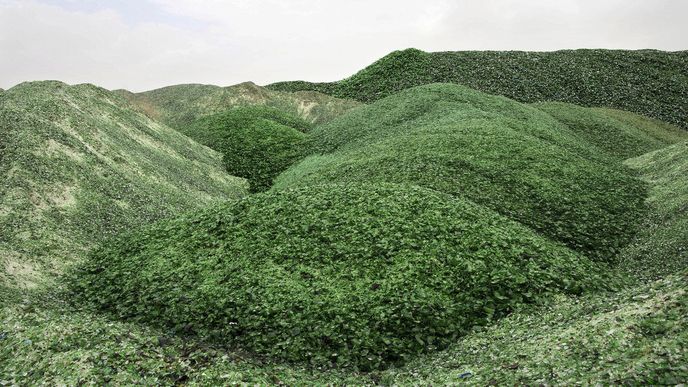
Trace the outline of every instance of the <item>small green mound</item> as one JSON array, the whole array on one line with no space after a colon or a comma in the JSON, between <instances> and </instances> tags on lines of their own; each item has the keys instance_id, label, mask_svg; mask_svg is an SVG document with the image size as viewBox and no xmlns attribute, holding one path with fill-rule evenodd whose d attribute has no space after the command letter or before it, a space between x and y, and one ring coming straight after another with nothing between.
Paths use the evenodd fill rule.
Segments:
<instances>
[{"instance_id":1,"label":"small green mound","mask_svg":"<svg viewBox=\"0 0 688 387\"><path fill-rule=\"evenodd\" d=\"M337 89L337 94L357 96L363 101L368 102L374 101L387 96L401 90L424 84L434 83L432 72L428 70L432 68L431 54L415 49L408 49L393 52L357 73L353 76L342 81ZM364 93L365 97L361 98Z\"/></svg>"},{"instance_id":2,"label":"small green mound","mask_svg":"<svg viewBox=\"0 0 688 387\"><path fill-rule=\"evenodd\" d=\"M682 139L688 139L688 133L676 127L630 113L621 111L614 111L610 109L588 108L560 102L548 102L535 104L537 108L546 112L565 124L582 139L597 147L602 151L615 158L623 160L665 147Z\"/></svg>"},{"instance_id":3,"label":"small green mound","mask_svg":"<svg viewBox=\"0 0 688 387\"><path fill-rule=\"evenodd\" d=\"M381 182L415 184L469 199L494 210L595 259L611 260L633 235L636 224L644 212L645 185L615 159L609 157L547 114L533 107L452 84L432 84L409 89L365 107L357 109L312 131L314 153L276 178L275 189L329 182Z\"/></svg>"},{"instance_id":4,"label":"small green mound","mask_svg":"<svg viewBox=\"0 0 688 387\"><path fill-rule=\"evenodd\" d=\"M539 236L528 229L471 202L423 188L392 185L351 184L318 186L259 194L188 215L117 238L97 249L75 277L74 290L78 298L114 313L118 317L160 325L282 360L374 368L449 344L470 327L507 314L521 303L534 302L553 292L575 293L612 286L605 270L588 259Z\"/></svg>"},{"instance_id":5,"label":"small green mound","mask_svg":"<svg viewBox=\"0 0 688 387\"><path fill-rule=\"evenodd\" d=\"M223 154L223 163L229 174L248 179L251 192L259 192L270 188L274 178L300 158L304 156L306 136L303 132L307 131L311 126L309 122L276 109L260 106L241 107L199 119L183 131L194 139Z\"/></svg>"},{"instance_id":6,"label":"small green mound","mask_svg":"<svg viewBox=\"0 0 688 387\"><path fill-rule=\"evenodd\" d=\"M426 53L415 48L391 53L350 77L340 81L327 83L283 82L267 85L269 89L282 91L315 90L342 98L352 98L366 103L378 100L410 87L439 82L455 83L492 94L502 95L523 102L560 101L585 106L610 107L638 113L683 127L688 128L688 60L688 51L666 52L651 50L610 50L596 49L564 50L553 52L493 51L470 51Z\"/></svg>"}]
</instances>

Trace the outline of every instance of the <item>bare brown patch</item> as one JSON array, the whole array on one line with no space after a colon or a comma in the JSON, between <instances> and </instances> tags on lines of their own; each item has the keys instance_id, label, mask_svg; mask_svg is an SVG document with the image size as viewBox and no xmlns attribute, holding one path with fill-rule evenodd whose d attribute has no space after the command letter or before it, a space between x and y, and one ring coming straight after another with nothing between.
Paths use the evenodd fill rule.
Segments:
<instances>
[{"instance_id":1,"label":"bare brown patch","mask_svg":"<svg viewBox=\"0 0 688 387\"><path fill-rule=\"evenodd\" d=\"M161 114L154 104L147 98L143 96L135 96L128 100L135 106L137 110L145 115L150 118L156 120L160 119Z\"/></svg>"},{"instance_id":2,"label":"bare brown patch","mask_svg":"<svg viewBox=\"0 0 688 387\"><path fill-rule=\"evenodd\" d=\"M300 101L297 107L298 112L300 116L311 121L315 120L312 116L312 110L319 105L317 102L309 101Z\"/></svg>"},{"instance_id":3,"label":"bare brown patch","mask_svg":"<svg viewBox=\"0 0 688 387\"><path fill-rule=\"evenodd\" d=\"M31 192L29 195L29 200L36 209L41 210L48 210L52 208L62 208L74 205L76 201L74 194L77 187L65 185L54 185L41 192Z\"/></svg>"},{"instance_id":4,"label":"bare brown patch","mask_svg":"<svg viewBox=\"0 0 688 387\"><path fill-rule=\"evenodd\" d=\"M27 262L20 262L18 254L4 251L0 251L0 256L4 262L4 267L5 273L17 283L20 287L27 288L35 288L40 281L41 276L35 269L33 265Z\"/></svg>"},{"instance_id":5,"label":"bare brown patch","mask_svg":"<svg viewBox=\"0 0 688 387\"><path fill-rule=\"evenodd\" d=\"M56 157L64 155L73 160L79 162L83 160L83 154L77 151L70 147L58 142L53 139L49 139L45 144L43 148L43 153L48 156L52 157Z\"/></svg>"}]
</instances>

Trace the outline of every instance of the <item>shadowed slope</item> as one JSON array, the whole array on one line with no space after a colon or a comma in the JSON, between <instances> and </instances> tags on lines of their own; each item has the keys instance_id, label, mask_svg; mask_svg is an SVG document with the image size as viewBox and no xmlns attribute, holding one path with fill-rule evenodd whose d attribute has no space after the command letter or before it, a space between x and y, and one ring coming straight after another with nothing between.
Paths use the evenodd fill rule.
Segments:
<instances>
[{"instance_id":1,"label":"shadowed slope","mask_svg":"<svg viewBox=\"0 0 688 387\"><path fill-rule=\"evenodd\" d=\"M534 106L546 112L564 124L581 139L600 149L600 151L620 160L641 155L648 152L662 148L680 141L688 141L688 132L677 127L632 113L617 110L600 108L587 108L560 102L535 103Z\"/></svg>"},{"instance_id":2,"label":"shadowed slope","mask_svg":"<svg viewBox=\"0 0 688 387\"><path fill-rule=\"evenodd\" d=\"M305 132L311 128L311 123L277 109L258 105L256 106L238 107L225 112L203 117L184 127L183 132L200 143L204 144L223 154L223 164L230 175L246 178L253 193L270 189L276 176L295 162L307 154L307 136Z\"/></svg>"}]
</instances>

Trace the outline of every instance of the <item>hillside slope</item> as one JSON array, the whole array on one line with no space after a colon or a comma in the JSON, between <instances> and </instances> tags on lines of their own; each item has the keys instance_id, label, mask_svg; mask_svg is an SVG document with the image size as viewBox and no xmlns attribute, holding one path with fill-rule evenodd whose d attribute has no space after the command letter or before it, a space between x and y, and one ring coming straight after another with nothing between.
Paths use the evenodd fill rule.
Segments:
<instances>
[{"instance_id":1,"label":"hillside slope","mask_svg":"<svg viewBox=\"0 0 688 387\"><path fill-rule=\"evenodd\" d=\"M183 130L185 126L203 116L222 112L231 108L239 106L264 105L278 109L290 114L296 115L315 123L325 122L359 105L357 101L336 98L316 92L309 91L289 92L277 92L256 85L251 82L246 82L234 86L224 87L209 85L191 84L171 86L136 94L122 90L116 91L137 106L142 112L150 117L177 129Z\"/></svg>"},{"instance_id":2,"label":"hillside slope","mask_svg":"<svg viewBox=\"0 0 688 387\"><path fill-rule=\"evenodd\" d=\"M0 324L3 328L0 344L0 372L5 380L15 384L155 384L224 385L228 384L345 385L403 385L423 383L435 385L538 384L679 384L688 379L688 328L688 272L672 265L668 276L660 280L638 285L614 294L595 294L583 297L557 296L547 305L519 310L489 326L475 329L443 351L419 356L403 366L367 373L346 369L320 369L298 364L264 362L240 350L231 350L171 334L169 330L123 321L71 307L53 296L25 301L0 310ZM630 160L628 164L639 169L650 184L650 213L676 213L675 221L685 223L688 212L675 210L685 207L686 157L688 145L682 143ZM641 250L637 267L639 273L673 262L674 257L661 253L649 260L643 259L643 254L652 250ZM640 240L652 243L653 230L648 231ZM285 206L264 207L262 211L282 211ZM302 230L303 235L313 239L312 230ZM674 229L685 234L687 227ZM299 199L308 202L311 194ZM278 217L267 217L273 222L278 222ZM244 216L244 222L257 224ZM214 211L204 212L211 219ZM296 221L301 225L303 219L297 216ZM371 209L384 210L375 204Z\"/></svg>"},{"instance_id":3,"label":"hillside slope","mask_svg":"<svg viewBox=\"0 0 688 387\"><path fill-rule=\"evenodd\" d=\"M0 177L4 183L0 187L0 249L2 281L5 287L31 287L61 271L65 264L80 259L86 250L94 244L123 230L220 200L241 197L247 188L244 180L227 175L221 166L220 155L171 129L135 112L130 104L115 94L91 85L69 86L59 82L47 81L20 84L0 94Z\"/></svg>"},{"instance_id":4,"label":"hillside slope","mask_svg":"<svg viewBox=\"0 0 688 387\"><path fill-rule=\"evenodd\" d=\"M688 142L683 142L626 161L627 165L639 171L643 179L651 185L648 201L651 209L650 215L632 244L623 251L624 260L623 265L628 271L643 279L657 279L667 274L688 268Z\"/></svg>"},{"instance_id":5,"label":"hillside slope","mask_svg":"<svg viewBox=\"0 0 688 387\"><path fill-rule=\"evenodd\" d=\"M567 103L557 102L545 102L532 104L537 108L544 111L564 124L583 141L587 142L592 146L598 148L600 152L619 160L623 160L657 150L678 142L688 140L688 132L672 125L660 121L624 111L605 108L587 108Z\"/></svg>"},{"instance_id":6,"label":"hillside slope","mask_svg":"<svg viewBox=\"0 0 688 387\"><path fill-rule=\"evenodd\" d=\"M431 84L406 90L344 115L328 124L317 127L311 132L314 154L289 169L276 179L274 189L305 186L325 182L349 182L356 181L406 183L415 184L473 200L592 257L610 260L634 233L634 225L643 213L644 185L627 169L549 115L537 109L506 98L486 94L453 84Z\"/></svg>"},{"instance_id":7,"label":"hillside slope","mask_svg":"<svg viewBox=\"0 0 688 387\"><path fill-rule=\"evenodd\" d=\"M523 102L560 101L585 106L610 107L646 115L688 129L688 51L668 52L649 50L634 51L616 50L567 50L552 52L486 51L445 52L428 53L414 49L393 52L348 78L333 83L283 82L268 85L268 89L285 91L314 90L342 98L351 98L365 102L374 101L410 87L437 82L447 82L461 84L487 93L501 95Z\"/></svg>"},{"instance_id":8,"label":"hillside slope","mask_svg":"<svg viewBox=\"0 0 688 387\"><path fill-rule=\"evenodd\" d=\"M386 385L470 385L483 386L488 384L563 385L587 384L676 385L688 380L688 355L685 349L688 345L688 271L614 294L593 295L588 297L559 297L548 305L537 309L519 311L487 328L476 329L444 351L418 357L402 367L367 373L344 369L318 369L305 366L264 362L237 351L195 342L146 325L114 320L107 316L76 310L57 304L51 299L29 305L18 305L0 311L0 322L7 336L0 343L0 372L7 381L18 385L57 384L175 385L184 384L201 386L242 384L261 385L352 385L363 386Z\"/></svg>"}]
</instances>

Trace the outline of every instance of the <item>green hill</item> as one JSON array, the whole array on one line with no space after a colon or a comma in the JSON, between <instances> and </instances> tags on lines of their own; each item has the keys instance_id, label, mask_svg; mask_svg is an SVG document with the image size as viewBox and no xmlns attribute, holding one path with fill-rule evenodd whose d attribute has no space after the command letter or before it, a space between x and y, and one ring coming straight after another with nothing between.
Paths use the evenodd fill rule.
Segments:
<instances>
[{"instance_id":1,"label":"green hill","mask_svg":"<svg viewBox=\"0 0 688 387\"><path fill-rule=\"evenodd\" d=\"M354 101L335 98L316 92L309 91L289 92L277 92L256 85L251 82L246 82L235 86L223 87L208 85L192 84L171 86L136 94L123 90L116 91L129 100L142 112L152 118L180 130L202 116L220 113L234 107L260 105L271 107L316 123L325 122L361 104Z\"/></svg>"},{"instance_id":2,"label":"green hill","mask_svg":"<svg viewBox=\"0 0 688 387\"><path fill-rule=\"evenodd\" d=\"M219 154L192 141L187 137L134 111L131 105L115 94L91 85L68 86L62 82L26 82L0 94L0 173L3 183L0 187L0 249L2 281L5 287L31 287L63 270L64 265L81 259L86 250L95 244L124 230L224 199L241 197L245 192L245 181L228 175L222 168Z\"/></svg>"},{"instance_id":3,"label":"green hill","mask_svg":"<svg viewBox=\"0 0 688 387\"><path fill-rule=\"evenodd\" d=\"M609 107L638 113L686 128L688 124L688 51L666 52L651 50L632 51L620 50L566 50L553 52L477 51L427 53L416 49L393 52L350 77L334 83L282 82L269 85L268 89L284 91L314 90L342 98L351 98L365 102L374 101L410 87L437 82L445 82L461 84L487 93L501 95L523 102L560 101L585 106Z\"/></svg>"},{"instance_id":4,"label":"green hill","mask_svg":"<svg viewBox=\"0 0 688 387\"><path fill-rule=\"evenodd\" d=\"M624 267L635 275L645 279L656 279L683 269L688 268L688 177L688 142L684 142L628 160L626 164L640 172L642 176L651 186L648 202L652 210L650 215L632 244L623 251Z\"/></svg>"},{"instance_id":5,"label":"green hill","mask_svg":"<svg viewBox=\"0 0 688 387\"><path fill-rule=\"evenodd\" d=\"M311 131L314 155L289 169L276 180L275 189L331 182L386 182L415 184L475 201L592 257L609 261L633 235L636 222L643 216L645 186L630 171L553 118L540 110L502 97L493 96L452 84L434 84L409 89L344 115Z\"/></svg>"},{"instance_id":6,"label":"green hill","mask_svg":"<svg viewBox=\"0 0 688 387\"><path fill-rule=\"evenodd\" d=\"M313 124L300 118L277 109L258 105L231 109L226 112L203 117L184 127L181 131L197 141L223 154L223 165L231 175L248 179L251 192L260 192L270 188L275 177L292 164L307 154L307 137L305 133Z\"/></svg>"},{"instance_id":7,"label":"green hill","mask_svg":"<svg viewBox=\"0 0 688 387\"><path fill-rule=\"evenodd\" d=\"M0 385L244 385L502 385L675 385L688 381L688 133L686 115L688 52L582 50L545 53L509 52L461 52L427 53L413 49L395 52L349 78L331 83L286 82L263 88L248 82L237 86L179 85L138 94L51 81L25 83L0 92L0 321Z\"/></svg>"},{"instance_id":8,"label":"green hill","mask_svg":"<svg viewBox=\"0 0 688 387\"><path fill-rule=\"evenodd\" d=\"M317 186L261 194L184 216L113 240L96 250L77 274L75 295L119 317L154 324L280 360L305 361L318 365L356 366L365 369L376 368L418 353L445 347L468 329L504 315L523 303L534 302L551 293L577 293L615 286L605 269L557 244L551 243L524 227L471 202L426 189L383 184L350 184Z\"/></svg>"},{"instance_id":9,"label":"green hill","mask_svg":"<svg viewBox=\"0 0 688 387\"><path fill-rule=\"evenodd\" d=\"M76 384L82 382L97 384L173 384L183 382L201 385L244 383L256 384L361 385L452 384L458 381L470 385L482 385L492 383L521 384L572 384L581 383L624 384L677 384L688 378L685 367L688 338L686 283L688 276L684 266L683 271L613 294L596 294L584 297L558 297L540 307L520 310L482 329L477 329L458 339L445 350L417 357L402 366L369 373L356 372L349 369L319 369L295 365L266 362L247 355L244 351L211 346L173 335L169 331L131 322L115 321L108 317L70 308L52 298L0 309L0 325L4 327L4 340L0 341L0 372L6 380L19 384ZM628 164L640 167L651 186L651 213L668 214L685 204L680 186L685 183L682 159L688 146L679 143L669 148L639 157ZM661 252L653 256L652 249L639 250L638 260L622 260L621 264L642 277L657 276L678 268L673 257L661 250L664 238L660 238L654 246ZM654 243L652 229L641 233L629 250L640 241ZM676 224L688 215L684 210L675 217ZM650 252L651 259L643 260L643 254ZM678 227L676 231L684 233L688 228Z\"/></svg>"},{"instance_id":10,"label":"green hill","mask_svg":"<svg viewBox=\"0 0 688 387\"><path fill-rule=\"evenodd\" d=\"M684 271L644 285L639 285L615 294L602 294L583 297L559 297L538 308L518 311L485 328L475 330L458 339L446 350L417 357L403 366L370 373L361 373L346 369L322 369L260 361L242 351L201 344L169 333L167 329L159 329L131 322L114 321L109 317L68 308L50 298L28 306L19 304L0 310L0 322L7 334L0 343L0 371L6 379L19 384L58 383L172 384L182 382L199 385L240 383L263 384L298 384L401 385L417 383L448 384L458 381L478 385L490 383L533 384L573 384L582 382L612 384L676 384L686 379L687 306L685 285L688 273ZM678 174L672 178L649 180L667 188L650 190L665 195L652 195L651 206L670 209L681 203L663 207L663 200L673 201L672 186L686 181ZM652 156L638 157L654 175L671 177L675 162L661 162L651 169ZM681 143L666 150L655 152L656 161L673 160L672 153L682 154ZM669 265L674 258L658 254ZM648 267L657 267L659 263L653 260Z\"/></svg>"}]
</instances>

